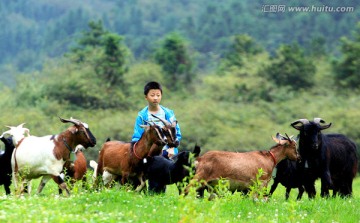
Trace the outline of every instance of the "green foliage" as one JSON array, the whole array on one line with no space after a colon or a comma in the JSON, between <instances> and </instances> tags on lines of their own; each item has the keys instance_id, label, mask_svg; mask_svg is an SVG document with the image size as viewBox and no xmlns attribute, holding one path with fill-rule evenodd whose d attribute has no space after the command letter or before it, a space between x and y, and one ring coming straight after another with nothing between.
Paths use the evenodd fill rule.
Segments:
<instances>
[{"instance_id":1,"label":"green foliage","mask_svg":"<svg viewBox=\"0 0 360 223\"><path fill-rule=\"evenodd\" d=\"M244 65L244 60L246 60L246 57L252 56L257 54L261 52L262 50L260 46L256 44L254 40L248 35L237 35L233 37L233 42L229 49L229 52L226 53L225 56L222 67L225 67L222 69L225 69L230 66L236 66L240 67Z\"/></svg>"},{"instance_id":2,"label":"green foliage","mask_svg":"<svg viewBox=\"0 0 360 223\"><path fill-rule=\"evenodd\" d=\"M326 41L324 37L319 37L312 39L310 42L310 46L305 48L309 52L312 57L317 58L321 57L326 56Z\"/></svg>"},{"instance_id":3,"label":"green foliage","mask_svg":"<svg viewBox=\"0 0 360 223\"><path fill-rule=\"evenodd\" d=\"M258 172L256 175L256 179L253 180L253 184L250 186L249 197L253 198L255 202L256 201L263 200L263 199L267 199L266 197L268 193L267 191L267 187L264 187L264 183L260 178L265 174L262 168L261 167L258 171Z\"/></svg>"},{"instance_id":4,"label":"green foliage","mask_svg":"<svg viewBox=\"0 0 360 223\"><path fill-rule=\"evenodd\" d=\"M44 100L50 99L58 102L67 104L75 108L91 108L95 109L100 108L129 107L130 103L124 101L127 89L125 85L124 75L128 70L129 61L131 56L127 47L122 44L122 37L104 30L101 22L89 22L90 31L84 32L83 36L79 38L79 46L73 49L61 63L59 66L51 62L43 68L43 76L46 78L42 89L37 88L37 93L27 101ZM30 97L25 91L26 96Z\"/></svg>"},{"instance_id":5,"label":"green foliage","mask_svg":"<svg viewBox=\"0 0 360 223\"><path fill-rule=\"evenodd\" d=\"M103 45L103 36L105 36L109 32L104 29L103 24L101 20L100 20L96 22L94 21L90 21L88 25L89 26L89 30L88 31L84 31L82 36L83 37L78 40L78 44L79 44L81 48L83 48L87 46L89 46L93 48L100 47Z\"/></svg>"},{"instance_id":6,"label":"green foliage","mask_svg":"<svg viewBox=\"0 0 360 223\"><path fill-rule=\"evenodd\" d=\"M161 45L155 52L155 59L157 63L161 65L166 75L166 84L169 89L173 90L177 90L184 86L191 83L194 78L194 73L192 72L193 64L191 59L185 42L181 36L177 33L173 33L167 36L166 36Z\"/></svg>"},{"instance_id":7,"label":"green foliage","mask_svg":"<svg viewBox=\"0 0 360 223\"><path fill-rule=\"evenodd\" d=\"M104 54L96 61L97 63L95 67L95 72L100 78L104 78L107 83L109 87L119 87L125 91L125 86L123 78L124 73L128 72L128 66L129 50L125 46L120 44L123 38L115 34L107 34L104 38Z\"/></svg>"},{"instance_id":8,"label":"green foliage","mask_svg":"<svg viewBox=\"0 0 360 223\"><path fill-rule=\"evenodd\" d=\"M339 84L339 88L355 89L359 89L360 81L360 56L359 58L360 52L360 24L359 22L353 35L353 40L347 39L349 38L343 37L341 40L342 45L341 46L342 58L335 65L336 74L335 77Z\"/></svg>"},{"instance_id":9,"label":"green foliage","mask_svg":"<svg viewBox=\"0 0 360 223\"><path fill-rule=\"evenodd\" d=\"M306 57L302 49L296 43L291 45L282 45L278 50L275 57L271 58L271 64L265 69L264 74L277 86L288 86L294 89L307 89L313 86L314 75L316 71L316 67L310 59Z\"/></svg>"},{"instance_id":10,"label":"green foliage","mask_svg":"<svg viewBox=\"0 0 360 223\"><path fill-rule=\"evenodd\" d=\"M359 213L353 211L360 205L359 194L360 179L356 178L354 182L354 198L346 199L337 198L321 199L319 195L314 199L303 198L300 202L296 200L296 192L291 193L288 202L284 198L285 188L280 185L268 202L255 202L247 197L242 196L238 193L209 201L205 199L196 199L190 195L185 197L179 196L175 185L168 186L166 193L162 195L150 196L129 191L124 187L117 187L95 191L90 191L80 187L67 198L58 195L58 187L53 181L49 181L41 195L35 195L36 190L32 190L32 196L4 196L5 192L1 186L0 199L2 206L0 217L1 222L129 222L145 222L171 222L257 222L295 222L299 221L310 222L356 222L360 218ZM35 189L41 180L33 180L33 186ZM319 181L315 187L320 190Z\"/></svg>"},{"instance_id":11,"label":"green foliage","mask_svg":"<svg viewBox=\"0 0 360 223\"><path fill-rule=\"evenodd\" d=\"M359 3L347 0L343 1L341 6L337 1L325 5L331 7L353 6L354 12L334 13L319 12L313 13L290 12L284 13L269 13L264 10L269 5L249 0L240 1L234 0L228 0L216 3L203 0L174 2L169 0L140 1L125 1L119 2L115 1L87 0L75 3L70 0L56 1L43 0L30 3L26 1L5 1L0 3L2 11L0 23L2 28L0 32L0 51L4 53L0 59L0 66L8 63L19 65L18 70L25 71L36 69L41 69L41 64L49 57L58 57L62 55L76 43L76 37L80 35L91 20L96 21L102 20L107 29L113 32L125 37L127 45L137 58L144 58L151 54L153 49L152 43L172 32L177 32L188 39L194 49L202 54L202 60L197 64L203 66L212 65L215 61L209 61L211 55L222 55L231 43L231 36L246 34L253 37L271 53L281 45L291 40L297 42L306 48L306 52L312 53L312 39L323 38L325 42L323 49L332 54L337 52L338 40L340 36L348 36L358 20L359 16ZM298 6L324 6L321 2L310 0L306 4L292 5L284 1L280 3L287 7ZM98 24L94 22L94 27Z\"/></svg>"}]
</instances>

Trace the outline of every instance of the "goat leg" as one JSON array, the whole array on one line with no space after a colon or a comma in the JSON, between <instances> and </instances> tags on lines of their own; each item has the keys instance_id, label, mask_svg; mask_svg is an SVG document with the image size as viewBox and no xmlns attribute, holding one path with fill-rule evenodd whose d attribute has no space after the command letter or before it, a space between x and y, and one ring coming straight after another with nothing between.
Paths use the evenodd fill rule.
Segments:
<instances>
[{"instance_id":1,"label":"goat leg","mask_svg":"<svg viewBox=\"0 0 360 223\"><path fill-rule=\"evenodd\" d=\"M10 188L10 186L11 185L8 184L4 185L6 194L7 195L9 195L11 193Z\"/></svg>"},{"instance_id":2,"label":"goat leg","mask_svg":"<svg viewBox=\"0 0 360 223\"><path fill-rule=\"evenodd\" d=\"M102 175L103 182L106 187L110 186L113 180L115 180L116 177L112 174L106 170L105 169ZM121 182L123 185L122 181L121 179ZM122 179L124 178L123 176Z\"/></svg>"},{"instance_id":3,"label":"goat leg","mask_svg":"<svg viewBox=\"0 0 360 223\"><path fill-rule=\"evenodd\" d=\"M271 187L269 194L271 196L273 194L277 187L279 182L276 177L274 180L274 182Z\"/></svg>"},{"instance_id":4,"label":"goat leg","mask_svg":"<svg viewBox=\"0 0 360 223\"><path fill-rule=\"evenodd\" d=\"M135 191L137 192L141 192L145 186L145 182L143 178L143 174L140 174L138 177L139 182L140 180L140 185L137 187Z\"/></svg>"},{"instance_id":5,"label":"goat leg","mask_svg":"<svg viewBox=\"0 0 360 223\"><path fill-rule=\"evenodd\" d=\"M291 189L290 185L289 187L286 187L285 199L288 200L289 198L290 193Z\"/></svg>"},{"instance_id":6,"label":"goat leg","mask_svg":"<svg viewBox=\"0 0 360 223\"><path fill-rule=\"evenodd\" d=\"M37 193L40 194L45 186L46 184L51 178L51 177L46 175L42 177L40 184L39 184Z\"/></svg>"},{"instance_id":7,"label":"goat leg","mask_svg":"<svg viewBox=\"0 0 360 223\"><path fill-rule=\"evenodd\" d=\"M22 192L24 193L28 193L30 196L31 192L31 182L33 181L24 179L22 185L23 189L22 187Z\"/></svg>"},{"instance_id":8,"label":"goat leg","mask_svg":"<svg viewBox=\"0 0 360 223\"><path fill-rule=\"evenodd\" d=\"M58 185L60 189L66 192L66 196L68 197L70 196L70 192L68 188L67 187L66 183L64 181L61 177L60 175L58 176L52 176L52 178ZM39 187L41 185L40 183ZM44 180L44 177L43 178Z\"/></svg>"},{"instance_id":9,"label":"goat leg","mask_svg":"<svg viewBox=\"0 0 360 223\"><path fill-rule=\"evenodd\" d=\"M299 194L298 192L297 200L301 200L303 194L305 190L303 186L299 186L298 188Z\"/></svg>"}]
</instances>

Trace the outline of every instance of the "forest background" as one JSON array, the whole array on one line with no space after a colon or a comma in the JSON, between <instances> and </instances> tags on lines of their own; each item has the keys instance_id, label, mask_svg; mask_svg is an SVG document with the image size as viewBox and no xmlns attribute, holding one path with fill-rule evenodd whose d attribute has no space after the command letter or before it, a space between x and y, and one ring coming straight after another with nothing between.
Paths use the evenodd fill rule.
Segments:
<instances>
[{"instance_id":1,"label":"forest background","mask_svg":"<svg viewBox=\"0 0 360 223\"><path fill-rule=\"evenodd\" d=\"M82 1L60 0L1 0L0 5L0 60L1 118L0 131L7 131L5 125L12 126L25 122L32 135L40 136L59 133L68 127L60 122L58 117L68 118L73 117L88 123L98 142L95 148L91 148L85 152L88 159L96 159L102 143L109 137L114 140L130 141L137 112L145 106L143 87L146 82L154 80L162 83L164 87L162 104L174 110L182 131L183 138L179 149L192 148L196 144L200 145L203 151L214 150L243 151L268 149L273 143L271 136L277 133L293 135L299 133L289 125L296 119L320 117L333 126L324 132L336 132L345 134L360 146L359 108L360 58L360 2L347 0L341 1L306 0L300 1L269 0L265 1L237 0L212 1L200 0L86 0Z\"/></svg>"}]
</instances>

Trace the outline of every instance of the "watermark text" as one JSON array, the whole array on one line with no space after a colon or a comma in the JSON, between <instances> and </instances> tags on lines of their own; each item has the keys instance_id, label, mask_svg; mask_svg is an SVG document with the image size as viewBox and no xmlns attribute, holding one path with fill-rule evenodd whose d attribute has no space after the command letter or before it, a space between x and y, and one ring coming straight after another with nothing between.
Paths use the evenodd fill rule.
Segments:
<instances>
[{"instance_id":1,"label":"watermark text","mask_svg":"<svg viewBox=\"0 0 360 223\"><path fill-rule=\"evenodd\" d=\"M281 5L269 4L267 5L262 5L261 11L265 13L275 13L296 12L309 12L313 13L317 12L332 13L345 13L354 12L354 7L350 6L329 6L325 5L315 6L316 5L308 6L291 6Z\"/></svg>"}]
</instances>

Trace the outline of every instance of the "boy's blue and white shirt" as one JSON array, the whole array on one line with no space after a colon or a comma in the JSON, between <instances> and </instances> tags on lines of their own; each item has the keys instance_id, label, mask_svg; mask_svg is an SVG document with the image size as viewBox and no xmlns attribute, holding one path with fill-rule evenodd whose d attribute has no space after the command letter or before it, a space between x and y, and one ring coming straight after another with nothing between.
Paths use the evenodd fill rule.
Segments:
<instances>
[{"instance_id":1,"label":"boy's blue and white shirt","mask_svg":"<svg viewBox=\"0 0 360 223\"><path fill-rule=\"evenodd\" d=\"M144 129L140 127L142 126L140 125L146 125L148 121L155 121L156 124L160 126L161 126L165 125L160 121L152 116L151 115L148 110L148 106L145 107L145 108L138 112L138 115L135 122L134 129L134 133L132 137L132 141L138 141L141 137L144 132ZM171 123L176 120L175 114L174 114L173 110L172 110L160 105L161 111L157 114L155 114L161 118L163 118ZM178 123L176 126L176 136L179 141L180 141L182 137L179 125ZM175 154L177 154L178 150L176 147L174 150ZM164 148L168 148L166 145Z\"/></svg>"},{"instance_id":2,"label":"boy's blue and white shirt","mask_svg":"<svg viewBox=\"0 0 360 223\"><path fill-rule=\"evenodd\" d=\"M159 119L152 116L150 112L148 112L148 120L149 122L153 122L157 125L161 127L165 126L164 125L164 123L159 120ZM165 116L165 111L162 109L160 109L158 113L154 114L155 115L160 118L165 119L166 119Z\"/></svg>"}]
</instances>

